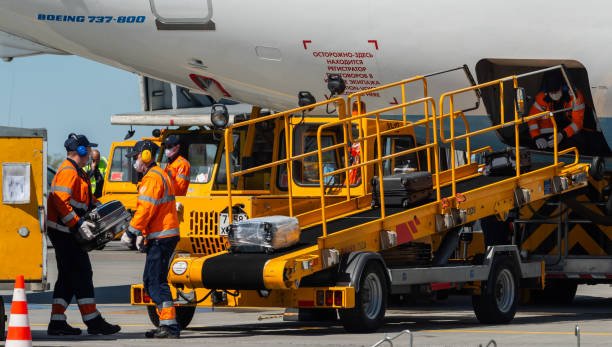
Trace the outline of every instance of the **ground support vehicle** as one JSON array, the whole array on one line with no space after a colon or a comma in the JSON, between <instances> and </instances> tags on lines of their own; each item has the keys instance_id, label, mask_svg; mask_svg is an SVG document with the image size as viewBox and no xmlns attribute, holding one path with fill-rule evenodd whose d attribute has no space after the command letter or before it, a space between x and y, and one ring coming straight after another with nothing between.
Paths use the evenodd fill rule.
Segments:
<instances>
[{"instance_id":1,"label":"ground support vehicle","mask_svg":"<svg viewBox=\"0 0 612 347\"><path fill-rule=\"evenodd\" d=\"M30 129L7 127L0 127L0 144L4 150L0 155L2 184L0 188L2 195L2 202L0 206L0 218L3 222L0 232L0 289L13 289L16 277L21 274L25 277L26 290L47 290L47 239L46 234L47 168L47 134L45 129ZM2 297L0 297L0 339L4 338L6 318Z\"/></svg>"},{"instance_id":2,"label":"ground support vehicle","mask_svg":"<svg viewBox=\"0 0 612 347\"><path fill-rule=\"evenodd\" d=\"M532 119L551 115L547 112L529 116L519 116L524 100L517 96L511 117L504 118L504 85L514 83L508 90L516 91L521 74L442 94L438 108L435 100L427 95L427 77L420 76L348 96L348 101L338 98L295 109L234 124L225 129L224 140L226 179L228 217L231 221L245 192L240 190L240 182L255 172L276 168L288 172L286 201L289 215L297 217L302 228L302 236L297 246L271 254L248 254L221 252L205 256L177 255L171 265L169 279L179 307L203 304L337 310L348 331L372 331L382 324L388 295L424 291L451 290L456 293L472 295L474 309L480 322L508 323L515 315L519 288L543 288L544 261L525 261L515 244L490 244L473 233L472 223L490 218L509 222L516 216L516 208L586 187L589 164L579 163L579 153L575 147L560 150L555 145L548 159L524 169L520 165L519 126ZM368 183L373 176L385 177L395 168L427 171L432 172L435 190L432 198L407 207L385 206L384 189L381 184L380 208L371 208L371 191ZM240 128L251 128L268 121L280 122L288 130L280 139L291 154L257 166L240 167L232 165L231 154L236 151L236 134ZM472 155L492 150L490 146L472 149L469 142L472 137L502 128L514 128L516 170L504 175L485 176L481 173L484 166L472 161ZM469 93L492 86L497 87L501 113L501 123L482 129L470 129L463 112L454 110L453 100L458 94ZM402 88L422 82L424 98L400 102L387 108L346 116L346 105L356 100L358 106L367 93L386 88ZM303 112L327 106L336 107L336 117L316 126L316 147L309 151L301 145L294 129ZM312 177L318 191L319 207L307 212L295 211L294 204L304 187L303 179L310 156L319 175ZM418 126L425 129L426 141L394 151L385 145L385 136L399 141L408 137L402 131L414 131ZM466 146L467 161L458 166L452 154L448 170L441 170L439 163L441 145L448 146L453 154L461 144ZM381 118L388 114L407 113L415 105L425 111L422 120L390 122ZM348 151L355 142L363 149L363 159L350 165ZM140 286L132 286L133 304L147 304L147 297ZM356 169L361 170L361 179L355 190L343 174ZM324 140L328 129L338 129L337 142ZM455 121L465 121L465 134L455 135ZM559 156L574 153L574 161L562 162ZM328 153L340 159L335 166L329 164ZM402 161L419 165L403 167L396 165Z\"/></svg>"}]
</instances>

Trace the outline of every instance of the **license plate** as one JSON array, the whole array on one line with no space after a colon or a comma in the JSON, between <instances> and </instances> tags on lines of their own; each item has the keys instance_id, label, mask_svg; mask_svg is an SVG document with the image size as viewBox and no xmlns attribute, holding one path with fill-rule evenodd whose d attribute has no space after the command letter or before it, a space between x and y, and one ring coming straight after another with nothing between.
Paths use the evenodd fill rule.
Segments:
<instances>
[{"instance_id":1,"label":"license plate","mask_svg":"<svg viewBox=\"0 0 612 347\"><path fill-rule=\"evenodd\" d=\"M218 234L220 235L227 236L228 232L229 220L229 215L226 213L220 213L219 216L219 225ZM243 221L248 219L246 214L242 213L243 214L233 214L233 223Z\"/></svg>"}]
</instances>

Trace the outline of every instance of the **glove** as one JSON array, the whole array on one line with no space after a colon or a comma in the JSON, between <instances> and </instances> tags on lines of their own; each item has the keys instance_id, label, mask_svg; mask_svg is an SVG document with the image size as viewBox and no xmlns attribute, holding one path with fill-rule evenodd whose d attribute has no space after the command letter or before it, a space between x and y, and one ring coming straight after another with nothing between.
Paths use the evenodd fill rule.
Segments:
<instances>
[{"instance_id":1,"label":"glove","mask_svg":"<svg viewBox=\"0 0 612 347\"><path fill-rule=\"evenodd\" d=\"M183 209L183 205L182 203L177 201L176 204L176 211L177 213L181 213Z\"/></svg>"},{"instance_id":2,"label":"glove","mask_svg":"<svg viewBox=\"0 0 612 347\"><path fill-rule=\"evenodd\" d=\"M541 137L535 140L536 146L539 149L544 149L548 147L548 145L547 140Z\"/></svg>"},{"instance_id":3,"label":"glove","mask_svg":"<svg viewBox=\"0 0 612 347\"><path fill-rule=\"evenodd\" d=\"M140 235L141 236L137 236L136 239L135 245L136 245L138 251L143 252L144 252L144 237Z\"/></svg>"},{"instance_id":4,"label":"glove","mask_svg":"<svg viewBox=\"0 0 612 347\"><path fill-rule=\"evenodd\" d=\"M132 245L133 239L130 234L126 231L127 232L124 232L121 238L121 242L124 246L129 247Z\"/></svg>"},{"instance_id":5,"label":"glove","mask_svg":"<svg viewBox=\"0 0 612 347\"><path fill-rule=\"evenodd\" d=\"M553 148L554 146L554 135L551 135L548 139L548 147ZM562 132L558 132L557 137L557 144L561 143L564 137Z\"/></svg>"},{"instance_id":6,"label":"glove","mask_svg":"<svg viewBox=\"0 0 612 347\"><path fill-rule=\"evenodd\" d=\"M80 233L88 240L92 240L94 236L93 232L95 228L95 224L93 222L89 221L83 221L79 228Z\"/></svg>"}]
</instances>

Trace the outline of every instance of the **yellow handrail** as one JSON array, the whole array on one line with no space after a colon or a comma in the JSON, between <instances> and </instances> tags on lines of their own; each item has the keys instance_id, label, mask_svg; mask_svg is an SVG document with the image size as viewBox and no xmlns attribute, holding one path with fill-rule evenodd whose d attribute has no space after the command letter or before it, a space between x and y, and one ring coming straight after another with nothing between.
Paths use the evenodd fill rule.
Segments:
<instances>
[{"instance_id":1,"label":"yellow handrail","mask_svg":"<svg viewBox=\"0 0 612 347\"><path fill-rule=\"evenodd\" d=\"M232 207L232 190L231 179L240 176L257 171L285 164L287 167L288 180L292 180L292 161L312 155L316 155L316 151L295 156L292 155L291 147L290 143L291 141L289 117L294 114L309 111L317 107L324 106L332 103L336 104L338 119L342 119L346 118L346 105L344 99L338 97L302 107L252 119L231 125L226 128L224 134L225 152L226 177L228 204L228 221L233 222ZM244 170L238 171L232 173L230 155L233 149L233 143L232 138L234 129L262 122L279 118L283 118L285 129L285 139L286 158ZM293 208L293 195L291 181L288 185L289 213L290 217L294 215Z\"/></svg>"},{"instance_id":2,"label":"yellow handrail","mask_svg":"<svg viewBox=\"0 0 612 347\"><path fill-rule=\"evenodd\" d=\"M386 214L384 202L384 183L382 182L383 172L383 162L390 159L404 155L424 150L434 149L435 161L435 168L433 173L436 190L436 198L438 202L440 198L439 165L437 150L437 136L434 136L433 142L426 141L426 144L388 155L383 155L382 150L382 135L400 130L422 125L428 127L431 122L435 133L437 131L436 126L436 117L435 100L430 97L426 97L393 106L361 114L355 115L349 118L323 124L317 129L317 136L319 168L321 205L321 216L323 232L323 236L327 236L325 193L325 182L324 178L332 176L352 170L356 168L362 168L369 165L377 164L379 181L379 191L381 202L381 218L385 218ZM329 151L336 149L343 145L347 146L349 143L345 143L329 146L323 148L322 143L322 138L323 132L326 128L333 127L340 125L346 125L358 120L364 119L371 116L375 116L376 122L376 134L361 137L355 141L360 141L360 143L367 139L376 137L377 141L377 149L378 154L375 159L368 160L361 163L334 170L327 173L323 173L323 153ZM429 112L425 113L425 118L415 122L406 124L391 130L381 131L380 126L380 113L391 111L397 109L419 104L422 103L426 106L431 105L433 117L429 118ZM347 181L347 186L351 184Z\"/></svg>"},{"instance_id":3,"label":"yellow handrail","mask_svg":"<svg viewBox=\"0 0 612 347\"><path fill-rule=\"evenodd\" d=\"M516 177L520 176L520 154L519 131L519 125L530 121L531 120L548 116L553 124L553 138L554 144L553 149L554 165L558 165L558 157L561 153L565 154L571 152L571 148L563 151L559 154L557 140L557 125L554 119L553 114L569 110L570 108L553 111L546 111L520 118L515 103L514 108L514 119L510 121L505 121L504 108L504 82L513 81L514 88L518 88L518 77L514 75L445 93L441 95L439 103L439 109L441 114L438 118L440 122L440 130L439 134L441 143L450 143L451 147L451 153L455 153L455 141L466 139L467 152L469 157L473 154L487 150L487 147L472 152L470 146L470 137L497 130L505 127L514 126L515 135L515 143ZM500 101L500 124L474 131L470 130L463 112L454 110L454 96L463 93L496 85L499 87ZM466 134L454 136L454 119L460 114L466 124ZM451 173L452 195L456 196L456 168L454 155L451 155ZM444 118L450 118L450 137L446 138L444 134ZM449 100L449 112L444 114L444 102L447 97ZM575 149L576 159L574 163L577 163L579 154ZM467 160L471 161L471 157Z\"/></svg>"}]
</instances>

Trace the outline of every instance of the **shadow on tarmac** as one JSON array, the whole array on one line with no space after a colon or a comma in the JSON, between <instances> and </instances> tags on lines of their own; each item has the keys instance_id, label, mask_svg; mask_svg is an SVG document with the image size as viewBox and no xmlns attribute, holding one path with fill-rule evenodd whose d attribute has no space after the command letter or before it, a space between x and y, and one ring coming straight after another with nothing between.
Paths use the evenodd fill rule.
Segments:
<instances>
[{"instance_id":1,"label":"shadow on tarmac","mask_svg":"<svg viewBox=\"0 0 612 347\"><path fill-rule=\"evenodd\" d=\"M472 311L470 299L465 297L423 305L399 308L395 307L389 308L384 325L377 333L384 333L395 334L407 329L413 332L432 330L488 330L497 329L514 331L525 329L525 326L532 325L527 329L533 329L533 325L552 323L568 323L572 326L577 322L597 321L612 318L612 299L597 297L582 296L577 298L575 303L561 307L548 305L532 305L520 306L517 313L517 317L509 324L495 325L480 324ZM258 335L281 336L320 336L336 334L346 334L340 321L333 322L277 322L250 324L238 324L219 326L188 328L187 332L198 332L203 334L189 335L189 338L229 338L246 337Z\"/></svg>"},{"instance_id":2,"label":"shadow on tarmac","mask_svg":"<svg viewBox=\"0 0 612 347\"><path fill-rule=\"evenodd\" d=\"M95 287L95 292L96 304L130 304L130 285L118 285L116 286ZM27 293L27 300L29 304L50 304L52 301L53 290L36 293ZM10 295L8 298L10 304Z\"/></svg>"},{"instance_id":3,"label":"shadow on tarmac","mask_svg":"<svg viewBox=\"0 0 612 347\"><path fill-rule=\"evenodd\" d=\"M91 343L103 341L119 341L129 339L145 339L144 332L121 332L111 335L87 335L85 330L81 335L75 336L48 336L45 330L32 330L32 339L36 342L36 346L45 346L40 342L52 342L65 341L76 342L83 341L86 346L88 342Z\"/></svg>"}]
</instances>

